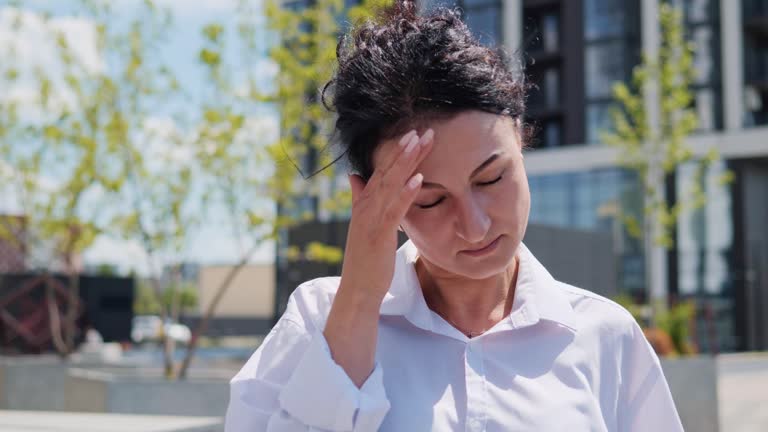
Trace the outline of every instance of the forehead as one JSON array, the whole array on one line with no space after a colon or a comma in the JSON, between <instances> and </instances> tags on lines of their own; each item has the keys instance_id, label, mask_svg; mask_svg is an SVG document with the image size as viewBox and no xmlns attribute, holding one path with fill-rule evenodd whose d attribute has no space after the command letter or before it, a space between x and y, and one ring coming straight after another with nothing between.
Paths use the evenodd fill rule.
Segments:
<instances>
[{"instance_id":1,"label":"forehead","mask_svg":"<svg viewBox=\"0 0 768 432\"><path fill-rule=\"evenodd\" d=\"M450 118L431 122L418 130L419 135L423 134L428 128L432 128L435 133L433 149L420 164L417 169L426 176L444 171L456 174L464 171L471 172L494 152L514 152L520 149L518 134L514 120L510 117L478 111L467 111ZM374 170L387 164L397 153L400 136L383 141L374 152L373 159Z\"/></svg>"}]
</instances>

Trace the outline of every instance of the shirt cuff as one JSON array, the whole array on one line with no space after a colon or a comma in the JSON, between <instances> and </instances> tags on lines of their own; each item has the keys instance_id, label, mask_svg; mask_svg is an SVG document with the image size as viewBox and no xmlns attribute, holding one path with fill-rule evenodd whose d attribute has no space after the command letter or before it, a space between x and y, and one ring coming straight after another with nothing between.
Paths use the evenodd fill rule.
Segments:
<instances>
[{"instance_id":1,"label":"shirt cuff","mask_svg":"<svg viewBox=\"0 0 768 432\"><path fill-rule=\"evenodd\" d=\"M307 350L279 395L280 407L293 417L306 425L331 431L347 431L362 432L377 431L390 407L383 384L383 371L377 362L373 371L361 388L357 387L342 368L333 360L326 340L322 332L317 332Z\"/></svg>"}]
</instances>

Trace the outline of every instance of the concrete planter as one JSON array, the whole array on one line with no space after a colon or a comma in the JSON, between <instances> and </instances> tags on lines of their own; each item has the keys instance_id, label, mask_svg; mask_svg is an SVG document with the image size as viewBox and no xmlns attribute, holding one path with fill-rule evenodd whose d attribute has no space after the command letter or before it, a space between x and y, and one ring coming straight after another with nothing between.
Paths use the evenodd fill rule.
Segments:
<instances>
[{"instance_id":1,"label":"concrete planter","mask_svg":"<svg viewBox=\"0 0 768 432\"><path fill-rule=\"evenodd\" d=\"M700 432L719 432L718 373L717 358L710 356L694 356L672 359L662 359L661 364L685 430Z\"/></svg>"},{"instance_id":2,"label":"concrete planter","mask_svg":"<svg viewBox=\"0 0 768 432\"><path fill-rule=\"evenodd\" d=\"M232 370L212 370L192 371L190 377L184 381L169 381L164 378L160 369L137 368L132 370L103 368L99 369L89 369L71 368L68 374L65 386L66 396L65 407L66 411L189 416L203 416L220 417L224 415L229 401L229 379L235 374Z\"/></svg>"},{"instance_id":3,"label":"concrete planter","mask_svg":"<svg viewBox=\"0 0 768 432\"><path fill-rule=\"evenodd\" d=\"M718 356L718 389L720 404L720 418L721 432L729 431L758 432L768 431L768 389L768 352L748 353L726 354Z\"/></svg>"},{"instance_id":4,"label":"concrete planter","mask_svg":"<svg viewBox=\"0 0 768 432\"><path fill-rule=\"evenodd\" d=\"M65 396L65 385L70 367L104 367L106 363L102 361L96 361L86 360L76 357L65 363L55 356L44 355L36 356L0 357L0 409L11 410L30 410L61 411L66 409ZM122 363L111 366L117 368L131 369L137 366L132 364Z\"/></svg>"},{"instance_id":5,"label":"concrete planter","mask_svg":"<svg viewBox=\"0 0 768 432\"><path fill-rule=\"evenodd\" d=\"M141 431L164 432L223 432L223 425L220 418L165 416L149 416L118 414L53 412L41 411L9 411L1 410L0 415L0 430L5 431L77 431L100 432L134 432Z\"/></svg>"}]
</instances>

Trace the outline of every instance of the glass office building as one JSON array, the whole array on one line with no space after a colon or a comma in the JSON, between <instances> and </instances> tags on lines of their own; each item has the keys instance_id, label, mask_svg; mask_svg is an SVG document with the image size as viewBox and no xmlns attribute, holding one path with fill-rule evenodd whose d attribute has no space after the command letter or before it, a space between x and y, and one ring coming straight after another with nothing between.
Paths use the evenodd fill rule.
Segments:
<instances>
[{"instance_id":1,"label":"glass office building","mask_svg":"<svg viewBox=\"0 0 768 432\"><path fill-rule=\"evenodd\" d=\"M680 213L674 233L675 243L667 255L668 290L671 299L695 299L699 308L694 330L696 342L703 352L768 349L768 142L768 34L768 0L668 0L683 11L685 37L695 45L694 66L697 72L692 88L699 127L690 141L696 152L716 146L722 157L698 182L707 197L704 207ZM620 292L640 294L645 290L643 243L629 235L618 214L631 214L642 219L642 198L637 177L619 166L607 147L600 144L600 131L610 129L611 87L616 81L628 82L648 39L644 32L654 31L647 10L657 9L663 0L504 0L494 15L502 17L501 43L511 52L523 51L527 77L537 85L529 99L529 119L538 127L533 149L526 156L532 200L530 223L613 234ZM671 200L687 196L696 167L681 166L667 183L667 195ZM498 34L498 23L468 22L474 32ZM720 180L729 171L734 179L725 185Z\"/></svg>"},{"instance_id":2,"label":"glass office building","mask_svg":"<svg viewBox=\"0 0 768 432\"><path fill-rule=\"evenodd\" d=\"M424 0L423 8L444 4L459 6L470 29L487 45L501 45L510 53L521 53L528 79L537 85L528 98L528 120L537 126L537 134L525 156L532 198L530 224L612 235L619 291L642 297L646 289L643 243L630 235L620 215L642 216L642 198L637 176L618 165L615 151L600 143L600 131L610 129L611 87L616 82L629 80L643 50L658 37L658 22L654 14L663 0ZM704 207L680 213L674 234L675 246L667 253L667 291L671 300L694 299L698 307L694 333L699 348L706 352L768 349L768 121L768 0L667 0L684 11L685 37L696 45L694 64L698 73L692 88L699 127L689 141L695 152L701 154L716 147L722 157L699 181L707 197ZM685 198L696 169L682 165L666 184L666 195L671 199ZM318 222L337 220L345 215L323 213L313 201ZM724 185L719 180L724 172L730 172L734 181ZM333 187L345 186L344 178Z\"/></svg>"}]
</instances>

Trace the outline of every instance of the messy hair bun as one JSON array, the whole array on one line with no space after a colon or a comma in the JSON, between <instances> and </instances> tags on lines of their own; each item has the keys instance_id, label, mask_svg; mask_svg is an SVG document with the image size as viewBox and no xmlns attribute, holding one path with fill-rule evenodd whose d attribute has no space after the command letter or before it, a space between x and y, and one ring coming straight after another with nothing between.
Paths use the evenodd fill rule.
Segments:
<instances>
[{"instance_id":1,"label":"messy hair bun","mask_svg":"<svg viewBox=\"0 0 768 432\"><path fill-rule=\"evenodd\" d=\"M392 138L412 128L424 127L427 122L451 117L465 110L480 110L521 120L525 109L526 85L522 76L510 68L502 50L489 48L481 44L461 19L459 11L441 6L421 15L413 1L395 0L394 5L383 11L379 20L365 22L342 37L337 47L338 66L333 77L322 90L322 100L326 108L336 112L335 134L353 170L367 180L373 173L372 158L375 149L382 140Z\"/></svg>"}]
</instances>

